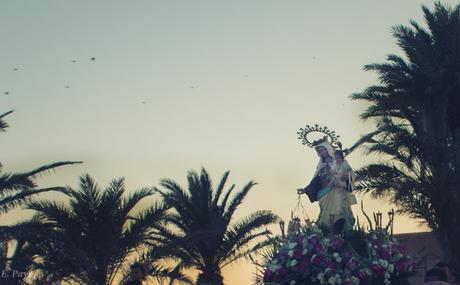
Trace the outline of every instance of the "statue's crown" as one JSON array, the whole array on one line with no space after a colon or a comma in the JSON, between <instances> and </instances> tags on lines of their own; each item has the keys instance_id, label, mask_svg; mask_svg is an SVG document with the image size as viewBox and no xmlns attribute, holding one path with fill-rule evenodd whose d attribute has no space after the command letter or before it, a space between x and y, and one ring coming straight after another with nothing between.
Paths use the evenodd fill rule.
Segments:
<instances>
[{"instance_id":1,"label":"statue's crown","mask_svg":"<svg viewBox=\"0 0 460 285\"><path fill-rule=\"evenodd\" d=\"M329 142L333 147L338 148L342 145L341 144L338 140L340 136L336 135L335 131L330 130L328 127L320 127L317 123L313 126L307 125L303 128L299 128L301 129L297 132L298 136L298 139L301 140L301 143L310 147L316 147L321 144L325 142ZM308 134L312 133L317 132L325 134L326 135L322 138L317 140L312 141L308 139Z\"/></svg>"}]
</instances>

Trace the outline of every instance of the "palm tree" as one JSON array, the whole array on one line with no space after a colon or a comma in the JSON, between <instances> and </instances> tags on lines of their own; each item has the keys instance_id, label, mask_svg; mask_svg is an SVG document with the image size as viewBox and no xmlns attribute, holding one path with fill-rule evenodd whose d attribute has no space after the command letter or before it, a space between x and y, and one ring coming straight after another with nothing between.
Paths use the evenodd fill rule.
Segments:
<instances>
[{"instance_id":1,"label":"palm tree","mask_svg":"<svg viewBox=\"0 0 460 285\"><path fill-rule=\"evenodd\" d=\"M5 117L10 114L14 112L12 111L13 110L9 111L0 115L0 132L4 132L9 126L5 120L4 121L4 117Z\"/></svg>"},{"instance_id":2,"label":"palm tree","mask_svg":"<svg viewBox=\"0 0 460 285\"><path fill-rule=\"evenodd\" d=\"M41 273L39 277L54 280L71 280L79 284L86 284L109 285L121 271L124 265L135 255L137 250L150 246L158 241L158 227L162 226L167 215L168 208L165 204L155 203L146 208L137 209L140 202L154 194L154 189L149 187L139 189L126 196L123 178L113 180L107 188L101 189L89 175L82 175L80 179L80 189L67 188L68 202L64 203L50 200L28 202L27 207L37 212L33 220L26 225L13 226L6 229L14 234L32 228L34 233L47 241L45 244L39 243L37 247L33 246L34 254L40 257L34 259L30 268ZM29 243L33 244L33 237L29 237Z\"/></svg>"},{"instance_id":3,"label":"palm tree","mask_svg":"<svg viewBox=\"0 0 460 285\"><path fill-rule=\"evenodd\" d=\"M70 252L58 237L57 233L51 227L47 228L42 226L36 217L35 217L29 221L17 223L15 226L6 226L0 227L0 231L2 243L2 270L10 276L7 278L3 278L2 283L6 285L13 284L30 284L25 281L38 285L43 284L58 284L59 280L64 280L70 276L76 271L76 268L71 268L71 264L67 263L68 258L63 258L62 252ZM76 275L69 279L77 280Z\"/></svg>"},{"instance_id":4,"label":"palm tree","mask_svg":"<svg viewBox=\"0 0 460 285\"><path fill-rule=\"evenodd\" d=\"M177 264L168 266L164 265L168 262L163 258L166 256L162 255L154 254L162 251L156 246L148 247L148 250L140 254L139 257L129 264L122 269L123 273L123 276L121 284L125 284L129 279L130 273L130 268L132 264L137 263L142 264L142 265L146 271L147 276L147 280L153 280L160 284L167 284L171 285L179 283L180 284L193 284L191 278L184 273L184 269L189 269L182 266L182 264ZM174 260L168 260L169 261L174 264Z\"/></svg>"},{"instance_id":5,"label":"palm tree","mask_svg":"<svg viewBox=\"0 0 460 285\"><path fill-rule=\"evenodd\" d=\"M163 179L160 183L164 190L157 189L161 194L165 202L175 210L167 220L173 225L174 229L163 229L162 235L166 237L170 245L169 249L175 256L180 257L183 264L196 269L200 272L196 284L200 285L209 284L217 285L224 283L221 274L221 268L235 261L248 256L266 247L269 243L266 237L271 232L265 228L277 221L278 217L270 211L257 211L233 223L235 211L242 203L249 192L256 183L251 181L239 191L232 195L235 185L224 191L229 172L225 173L215 189L206 170L202 169L200 174L190 170L187 176L189 189L185 190L173 180Z\"/></svg>"},{"instance_id":6,"label":"palm tree","mask_svg":"<svg viewBox=\"0 0 460 285\"><path fill-rule=\"evenodd\" d=\"M42 175L50 172L61 166L77 164L82 162L76 161L63 161L42 166L27 172L19 173L2 173L3 166L0 161L0 214L4 213L29 201L31 197L40 193L51 191L65 191L64 187L55 186L55 187L38 188L35 180ZM0 132L4 131L10 126L4 121L4 117L12 113L14 111L10 111L1 115L0 116Z\"/></svg>"},{"instance_id":7,"label":"palm tree","mask_svg":"<svg viewBox=\"0 0 460 285\"><path fill-rule=\"evenodd\" d=\"M411 26L398 26L393 29L393 34L405 56L389 55L386 63L366 65L364 69L376 72L379 77L379 84L367 88L361 93L352 95L352 99L370 102L370 107L361 115L363 119L377 119L377 134L367 146L369 153L381 154L385 160L370 164L358 171L358 190L372 192L374 197L388 196L400 207L400 212L422 220L435 232L447 256L458 270L460 266L460 242L460 175L460 113L457 108L460 104L460 4L453 8L447 7L438 2L432 11L426 7L422 6L428 30L411 20Z\"/></svg>"},{"instance_id":8,"label":"palm tree","mask_svg":"<svg viewBox=\"0 0 460 285\"><path fill-rule=\"evenodd\" d=\"M19 173L9 173L11 172L1 173L1 166L0 169L0 214L22 205L36 195L45 192L53 191L64 192L66 191L65 187L58 186L39 188L36 182L36 179L46 173L48 173L52 170L65 165L72 165L82 163L77 161L64 161L62 162L57 162L42 166L27 172Z\"/></svg>"}]
</instances>

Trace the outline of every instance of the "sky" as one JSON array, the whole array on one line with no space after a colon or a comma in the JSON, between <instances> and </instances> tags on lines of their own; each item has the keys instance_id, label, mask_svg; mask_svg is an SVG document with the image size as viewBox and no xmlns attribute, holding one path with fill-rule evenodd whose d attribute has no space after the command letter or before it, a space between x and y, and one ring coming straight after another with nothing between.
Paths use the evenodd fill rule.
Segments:
<instances>
[{"instance_id":1,"label":"sky","mask_svg":"<svg viewBox=\"0 0 460 285\"><path fill-rule=\"evenodd\" d=\"M5 170L18 172L56 161L81 160L83 164L62 168L39 181L41 186L58 185L76 186L80 175L89 172L103 187L113 178L125 177L128 190L132 190L145 186L157 186L160 179L171 178L185 186L187 171L206 168L216 184L227 169L231 171L230 182L241 187L252 179L258 183L240 208L236 218L241 218L255 210L269 209L287 221L297 202L296 188L305 186L311 178L318 160L314 150L299 144L296 132L307 124L325 125L340 134L344 147L348 146L374 127L373 121L363 122L358 116L367 108L365 103L349 101L349 96L377 82L375 74L363 71L364 64L384 61L386 55L400 52L391 35L391 26L407 24L411 18L423 24L422 4L432 8L434 1L366 0L344 1L276 1L272 0L232 1L115 1L39 1L1 0L0 8L0 113L15 109L6 119L12 128L1 134L1 161ZM243 261L224 269L225 284L251 284L254 267ZM395 231L399 233L423 231L418 222L403 216L396 218ZM367 211L379 210L385 213L392 207L386 201L357 196ZM356 151L347 158L352 167L357 168L377 158ZM16 210L0 218L1 225L29 217L31 212ZM303 203L309 217L315 219L319 211L317 204L309 204L304 197ZM353 206L353 211L361 216L359 206ZM441 1L453 5L457 1ZM45 194L48 199L56 194Z\"/></svg>"}]
</instances>

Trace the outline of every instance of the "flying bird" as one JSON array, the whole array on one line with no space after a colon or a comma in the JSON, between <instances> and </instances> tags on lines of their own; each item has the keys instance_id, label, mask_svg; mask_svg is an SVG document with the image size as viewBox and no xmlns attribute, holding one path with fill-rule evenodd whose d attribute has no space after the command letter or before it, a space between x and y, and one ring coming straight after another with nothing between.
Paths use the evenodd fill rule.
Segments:
<instances>
[{"instance_id":1,"label":"flying bird","mask_svg":"<svg viewBox=\"0 0 460 285\"><path fill-rule=\"evenodd\" d=\"M13 68L14 71L18 71L18 68Z\"/></svg>"},{"instance_id":2,"label":"flying bird","mask_svg":"<svg viewBox=\"0 0 460 285\"><path fill-rule=\"evenodd\" d=\"M9 95L9 91L5 91L4 93L5 95Z\"/></svg>"},{"instance_id":3,"label":"flying bird","mask_svg":"<svg viewBox=\"0 0 460 285\"><path fill-rule=\"evenodd\" d=\"M142 104L146 104L146 102L144 101L142 101Z\"/></svg>"},{"instance_id":4,"label":"flying bird","mask_svg":"<svg viewBox=\"0 0 460 285\"><path fill-rule=\"evenodd\" d=\"M70 86L66 86L66 88L70 88Z\"/></svg>"},{"instance_id":5,"label":"flying bird","mask_svg":"<svg viewBox=\"0 0 460 285\"><path fill-rule=\"evenodd\" d=\"M95 61L96 59L97 58L93 57L92 56L91 61Z\"/></svg>"},{"instance_id":6,"label":"flying bird","mask_svg":"<svg viewBox=\"0 0 460 285\"><path fill-rule=\"evenodd\" d=\"M77 60L72 60L73 63L77 62L75 61Z\"/></svg>"}]
</instances>

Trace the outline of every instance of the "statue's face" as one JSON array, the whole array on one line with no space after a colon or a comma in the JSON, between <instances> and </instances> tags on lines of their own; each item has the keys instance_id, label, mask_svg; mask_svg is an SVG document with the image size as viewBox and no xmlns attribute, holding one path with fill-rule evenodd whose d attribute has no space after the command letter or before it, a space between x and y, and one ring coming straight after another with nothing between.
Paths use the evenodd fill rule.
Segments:
<instances>
[{"instance_id":1,"label":"statue's face","mask_svg":"<svg viewBox=\"0 0 460 285\"><path fill-rule=\"evenodd\" d=\"M326 149L327 148L325 148L321 146L316 149L319 156L324 159L328 157L329 155Z\"/></svg>"},{"instance_id":2,"label":"statue's face","mask_svg":"<svg viewBox=\"0 0 460 285\"><path fill-rule=\"evenodd\" d=\"M343 161L343 159L341 155L335 155L335 159L337 163L342 163Z\"/></svg>"}]
</instances>

